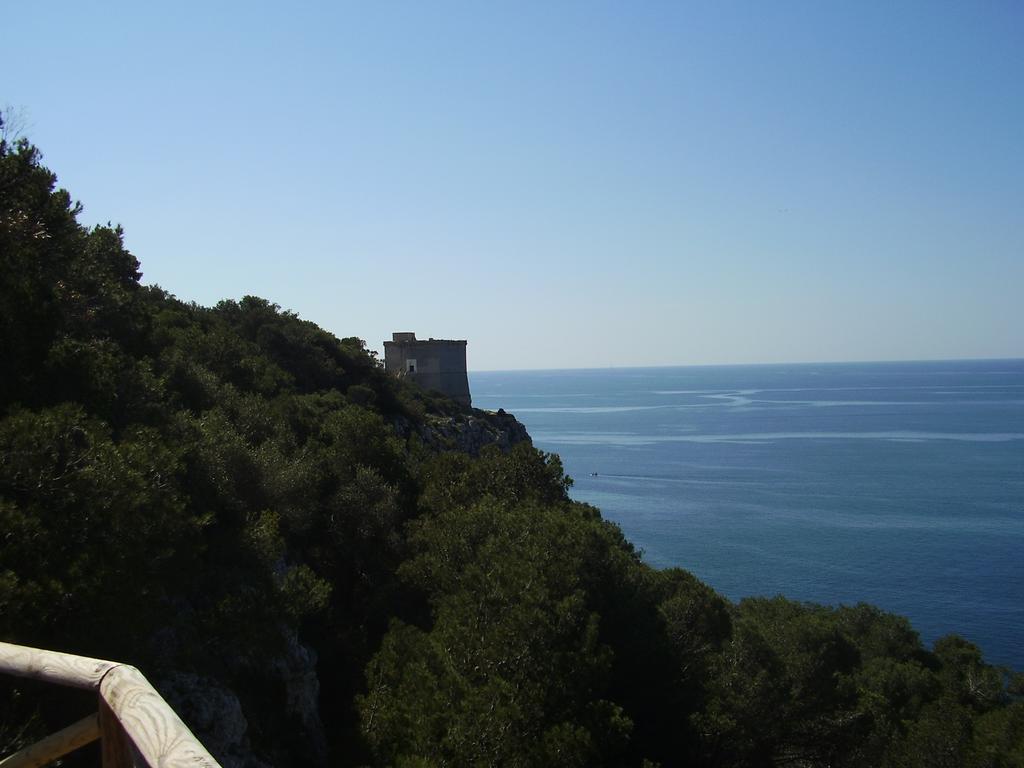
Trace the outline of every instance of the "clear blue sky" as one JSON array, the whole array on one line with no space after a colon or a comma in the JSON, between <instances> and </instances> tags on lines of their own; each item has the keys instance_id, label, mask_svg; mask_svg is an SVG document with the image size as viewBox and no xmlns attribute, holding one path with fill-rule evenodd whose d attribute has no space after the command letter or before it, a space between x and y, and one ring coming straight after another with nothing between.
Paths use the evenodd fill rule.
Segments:
<instances>
[{"instance_id":1,"label":"clear blue sky","mask_svg":"<svg viewBox=\"0 0 1024 768\"><path fill-rule=\"evenodd\" d=\"M22 2L5 7L0 38L1 103L25 110L29 134L65 186L85 204L84 222L119 222L149 281L204 305L250 293L266 297L342 336L359 335L375 348L394 330L467 339L470 369L1024 356L1024 6L1019 2L588 2L146 3Z\"/></svg>"}]
</instances>

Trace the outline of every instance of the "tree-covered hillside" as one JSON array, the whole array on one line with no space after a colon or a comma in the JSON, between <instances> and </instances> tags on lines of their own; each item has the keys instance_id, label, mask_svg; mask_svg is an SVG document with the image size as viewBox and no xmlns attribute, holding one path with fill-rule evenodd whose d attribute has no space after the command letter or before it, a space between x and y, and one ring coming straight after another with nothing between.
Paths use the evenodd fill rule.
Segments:
<instances>
[{"instance_id":1,"label":"tree-covered hillside","mask_svg":"<svg viewBox=\"0 0 1024 768\"><path fill-rule=\"evenodd\" d=\"M683 570L652 570L597 509L570 500L561 462L523 442L497 439L506 422L425 393L387 375L358 338L341 339L255 296L202 308L140 283L139 263L123 246L120 229L79 225L79 210L27 140L0 145L0 640L132 662L147 674L225 766L373 765L414 766L1024 766L1024 706L1010 674L986 664L977 648L952 635L926 650L906 620L864 605L828 608L773 598L730 603ZM0 688L0 751L67 725L86 702L52 688L6 679ZM447 437L476 419L501 443L470 456Z\"/></svg>"}]
</instances>

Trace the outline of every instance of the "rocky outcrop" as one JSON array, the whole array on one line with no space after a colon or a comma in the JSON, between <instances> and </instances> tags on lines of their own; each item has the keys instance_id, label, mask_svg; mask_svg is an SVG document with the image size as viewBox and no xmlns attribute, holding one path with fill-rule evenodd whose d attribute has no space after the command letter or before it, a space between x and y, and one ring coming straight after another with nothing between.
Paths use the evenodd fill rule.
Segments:
<instances>
[{"instance_id":1,"label":"rocky outcrop","mask_svg":"<svg viewBox=\"0 0 1024 768\"><path fill-rule=\"evenodd\" d=\"M408 422L395 424L399 432L405 437L414 432L429 447L437 451L449 450L460 451L476 457L485 446L496 445L501 451L508 451L515 445L523 442L532 443L525 426L512 415L501 409L495 412L472 409L469 413L446 417L428 416L424 424L413 427Z\"/></svg>"},{"instance_id":2,"label":"rocky outcrop","mask_svg":"<svg viewBox=\"0 0 1024 768\"><path fill-rule=\"evenodd\" d=\"M186 723L207 749L214 755L224 768L267 768L267 764L253 758L248 737L248 722L244 715L239 698L232 690L215 679L188 672L171 672L163 677L158 684L160 692L175 711Z\"/></svg>"},{"instance_id":3,"label":"rocky outcrop","mask_svg":"<svg viewBox=\"0 0 1024 768\"><path fill-rule=\"evenodd\" d=\"M309 766L323 766L327 764L328 750L325 728L319 713L320 684L317 674L317 654L312 648L300 642L297 634L291 630L285 630L285 648L282 654L269 660L269 674L278 681L283 689L285 700L285 713L291 724L291 729L296 737L296 746L293 751L293 756L301 760L302 764Z\"/></svg>"},{"instance_id":4,"label":"rocky outcrop","mask_svg":"<svg viewBox=\"0 0 1024 768\"><path fill-rule=\"evenodd\" d=\"M293 628L281 626L280 644L275 653L254 655L242 654L225 659L218 677L170 668L158 677L157 688L175 711L224 768L268 768L272 765L299 765L321 768L329 762L326 731L319 712L320 684L317 673L317 653L301 641ZM159 639L160 648L166 651L176 646L177 638L168 630ZM209 658L213 668L221 666Z\"/></svg>"}]
</instances>

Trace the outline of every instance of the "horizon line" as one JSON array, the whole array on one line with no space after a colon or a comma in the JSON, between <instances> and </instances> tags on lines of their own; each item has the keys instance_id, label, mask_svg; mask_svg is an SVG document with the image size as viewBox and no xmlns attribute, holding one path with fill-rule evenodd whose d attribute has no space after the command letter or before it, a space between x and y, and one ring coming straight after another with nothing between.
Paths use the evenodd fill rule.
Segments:
<instances>
[{"instance_id":1,"label":"horizon line","mask_svg":"<svg viewBox=\"0 0 1024 768\"><path fill-rule=\"evenodd\" d=\"M555 368L542 368L468 369L467 373L513 373L583 371L633 370L643 370L677 368L707 368L830 365L847 365L856 364L867 365L890 364L947 363L982 362L1024 362L1024 357L964 357L958 358L869 359L849 360L827 360L727 363L688 363L628 365L586 366Z\"/></svg>"}]
</instances>

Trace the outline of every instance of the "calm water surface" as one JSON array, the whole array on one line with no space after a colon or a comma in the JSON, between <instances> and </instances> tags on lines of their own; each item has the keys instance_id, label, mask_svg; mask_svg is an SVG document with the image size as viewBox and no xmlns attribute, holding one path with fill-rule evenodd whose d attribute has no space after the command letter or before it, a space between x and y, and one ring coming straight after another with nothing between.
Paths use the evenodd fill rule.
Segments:
<instances>
[{"instance_id":1,"label":"calm water surface","mask_svg":"<svg viewBox=\"0 0 1024 768\"><path fill-rule=\"evenodd\" d=\"M829 604L868 602L909 617L927 642L954 631L981 645L989 661L1024 669L1024 360L1005 361L742 366L473 373L470 377L475 407L507 409L526 424L538 448L558 453L575 482L572 497L595 505L620 526L653 566L684 566L730 598L775 594Z\"/></svg>"}]
</instances>

